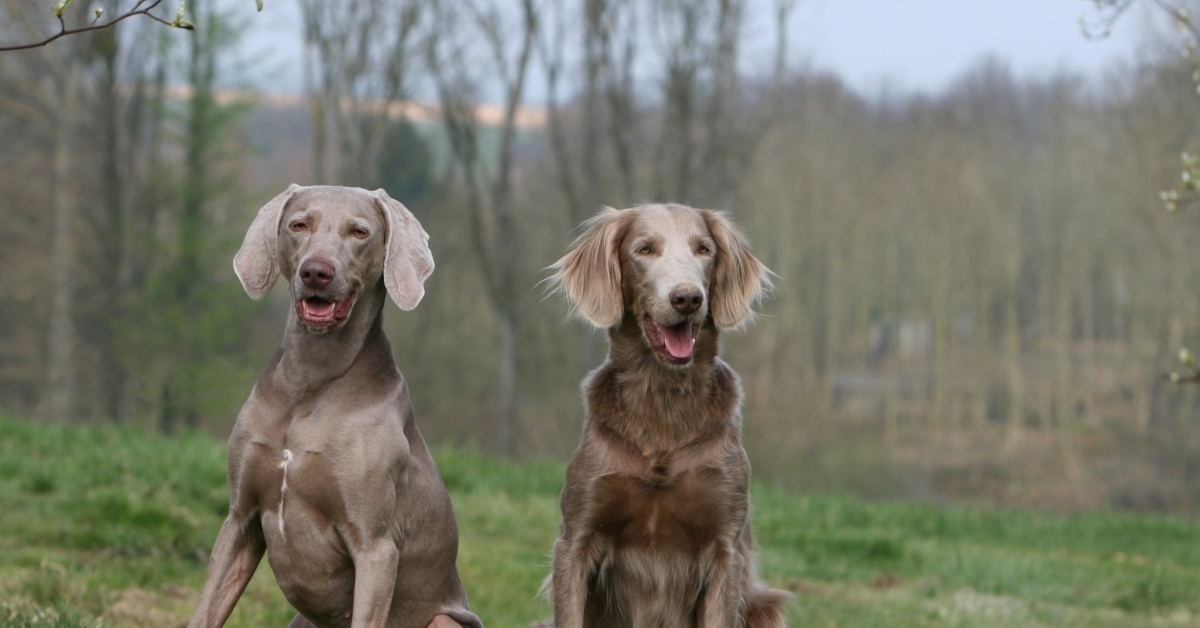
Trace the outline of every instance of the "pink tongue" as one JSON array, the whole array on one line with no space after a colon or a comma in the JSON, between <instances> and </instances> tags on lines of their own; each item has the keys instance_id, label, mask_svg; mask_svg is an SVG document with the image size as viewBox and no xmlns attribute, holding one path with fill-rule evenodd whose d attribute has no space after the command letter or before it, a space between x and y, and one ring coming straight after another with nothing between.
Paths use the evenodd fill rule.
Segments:
<instances>
[{"instance_id":1,"label":"pink tongue","mask_svg":"<svg viewBox=\"0 0 1200 628\"><path fill-rule=\"evenodd\" d=\"M304 306L305 312L311 316L319 318L328 317L332 312L335 306L333 303L325 302L304 301Z\"/></svg>"},{"instance_id":2,"label":"pink tongue","mask_svg":"<svg viewBox=\"0 0 1200 628\"><path fill-rule=\"evenodd\" d=\"M675 326L662 328L668 352L674 357L679 359L690 357L692 353L694 345L692 335L692 328L693 324L690 322L685 322Z\"/></svg>"}]
</instances>

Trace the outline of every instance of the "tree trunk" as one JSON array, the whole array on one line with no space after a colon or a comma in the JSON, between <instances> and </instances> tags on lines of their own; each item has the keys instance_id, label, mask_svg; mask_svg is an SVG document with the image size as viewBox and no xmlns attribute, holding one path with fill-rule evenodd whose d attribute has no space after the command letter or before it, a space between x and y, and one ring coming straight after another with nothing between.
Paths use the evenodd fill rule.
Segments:
<instances>
[{"instance_id":1,"label":"tree trunk","mask_svg":"<svg viewBox=\"0 0 1200 628\"><path fill-rule=\"evenodd\" d=\"M516 414L517 404L516 385L518 380L517 327L517 316L514 308L501 306L496 312L497 334L497 347L498 391L496 415L496 446L504 456L513 457L517 454L517 427Z\"/></svg>"},{"instance_id":2,"label":"tree trunk","mask_svg":"<svg viewBox=\"0 0 1200 628\"><path fill-rule=\"evenodd\" d=\"M99 200L104 227L98 234L103 255L102 264L112 283L103 291L99 319L94 321L94 341L99 351L104 372L100 381L101 411L106 419L119 422L126 417L129 372L118 358L116 347L117 323L125 309L129 276L126 259L126 213L123 187L129 168L125 167L120 145L120 132L122 125L117 63L119 50L119 40L111 29L97 34L97 49L101 52L103 65L97 90L99 94L99 114L103 161ZM111 11L116 12L115 3L109 3Z\"/></svg>"},{"instance_id":3,"label":"tree trunk","mask_svg":"<svg viewBox=\"0 0 1200 628\"><path fill-rule=\"evenodd\" d=\"M305 82L306 90L309 95L312 135L312 168L313 184L317 185L326 184L326 173L327 133L324 95L317 92L316 82L311 75L313 71L312 65L311 54L306 46L305 60L306 64Z\"/></svg>"},{"instance_id":4,"label":"tree trunk","mask_svg":"<svg viewBox=\"0 0 1200 628\"><path fill-rule=\"evenodd\" d=\"M929 423L937 443L942 443L954 425L956 417L951 416L950 398L954 391L954 384L950 381L951 373L951 345L953 341L953 326L954 314L950 296L952 288L950 275L951 253L948 247L941 247L939 258L935 263L937 268L934 278L932 301L932 341L931 395Z\"/></svg>"},{"instance_id":5,"label":"tree trunk","mask_svg":"<svg viewBox=\"0 0 1200 628\"><path fill-rule=\"evenodd\" d=\"M1020 271L1019 226L1014 223L1008 249L1006 264L1008 291L1005 312L1005 342L1008 394L1007 445L1014 448L1019 445L1024 419L1024 386L1021 359L1020 316Z\"/></svg>"},{"instance_id":6,"label":"tree trunk","mask_svg":"<svg viewBox=\"0 0 1200 628\"><path fill-rule=\"evenodd\" d=\"M1067 476L1073 483L1078 484L1081 478L1081 469L1075 449L1075 440L1077 399L1075 393L1072 349L1073 341L1073 323L1071 313L1071 292L1070 287L1072 265L1069 257L1073 255L1071 237L1066 235L1062 247L1064 259L1060 270L1057 302L1055 306L1055 341L1056 365L1053 413L1057 422L1060 453Z\"/></svg>"},{"instance_id":7,"label":"tree trunk","mask_svg":"<svg viewBox=\"0 0 1200 628\"><path fill-rule=\"evenodd\" d=\"M73 231L76 210L72 181L73 123L78 103L81 66L79 60L72 55L61 88L53 151L53 193L52 197L53 227L51 246L51 266L52 298L48 334L48 362L46 415L52 422L63 422L75 417L76 373L76 331L74 321L74 279L77 249Z\"/></svg>"}]
</instances>

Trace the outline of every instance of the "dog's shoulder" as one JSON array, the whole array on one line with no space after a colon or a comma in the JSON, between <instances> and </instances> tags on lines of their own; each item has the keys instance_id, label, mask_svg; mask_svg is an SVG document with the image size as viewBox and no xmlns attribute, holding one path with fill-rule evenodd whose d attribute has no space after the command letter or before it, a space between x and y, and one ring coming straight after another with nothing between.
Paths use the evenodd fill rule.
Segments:
<instances>
[{"instance_id":1,"label":"dog's shoulder","mask_svg":"<svg viewBox=\"0 0 1200 628\"><path fill-rule=\"evenodd\" d=\"M619 386L618 373L611 361L607 361L588 374L583 381L581 387L585 404L585 415L590 416L611 416L619 411Z\"/></svg>"},{"instance_id":2,"label":"dog's shoulder","mask_svg":"<svg viewBox=\"0 0 1200 628\"><path fill-rule=\"evenodd\" d=\"M710 394L703 397L713 410L720 414L735 415L742 400L743 392L740 378L734 369L718 357L715 361L710 378Z\"/></svg>"},{"instance_id":3,"label":"dog's shoulder","mask_svg":"<svg viewBox=\"0 0 1200 628\"><path fill-rule=\"evenodd\" d=\"M732 390L740 393L741 387L741 381L740 377L737 373L730 365L720 358L715 358L711 376L713 384L719 389L724 390Z\"/></svg>"}]
</instances>

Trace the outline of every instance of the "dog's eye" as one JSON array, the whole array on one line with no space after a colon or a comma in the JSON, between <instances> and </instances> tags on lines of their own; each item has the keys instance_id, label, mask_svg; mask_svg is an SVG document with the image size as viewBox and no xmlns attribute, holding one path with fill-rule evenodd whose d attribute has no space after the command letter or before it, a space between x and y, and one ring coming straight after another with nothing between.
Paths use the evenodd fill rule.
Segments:
<instances>
[{"instance_id":1,"label":"dog's eye","mask_svg":"<svg viewBox=\"0 0 1200 628\"><path fill-rule=\"evenodd\" d=\"M367 230L360 227L355 227L357 228L352 229L351 234L354 237L360 239L365 239L369 236L369 232Z\"/></svg>"},{"instance_id":2,"label":"dog's eye","mask_svg":"<svg viewBox=\"0 0 1200 628\"><path fill-rule=\"evenodd\" d=\"M652 254L652 247L648 245L644 245L637 250L637 253L644 255Z\"/></svg>"},{"instance_id":3,"label":"dog's eye","mask_svg":"<svg viewBox=\"0 0 1200 628\"><path fill-rule=\"evenodd\" d=\"M701 244L698 249L698 253L703 254L707 254L711 252L710 248L707 245Z\"/></svg>"},{"instance_id":4,"label":"dog's eye","mask_svg":"<svg viewBox=\"0 0 1200 628\"><path fill-rule=\"evenodd\" d=\"M298 221L293 223L288 226L294 232L301 232L307 230L308 226L306 222L302 221Z\"/></svg>"}]
</instances>

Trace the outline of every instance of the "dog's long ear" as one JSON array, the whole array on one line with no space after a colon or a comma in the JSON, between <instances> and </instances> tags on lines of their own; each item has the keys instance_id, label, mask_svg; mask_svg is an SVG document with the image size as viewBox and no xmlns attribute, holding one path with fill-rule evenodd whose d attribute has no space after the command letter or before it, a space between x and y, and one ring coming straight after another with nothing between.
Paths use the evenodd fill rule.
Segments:
<instances>
[{"instance_id":1,"label":"dog's long ear","mask_svg":"<svg viewBox=\"0 0 1200 628\"><path fill-rule=\"evenodd\" d=\"M434 262L428 243L429 237L413 214L401 202L391 199L382 188L374 192L385 217L387 227L386 248L383 274L385 287L390 297L402 310L409 311L416 307L424 295L423 283L434 271Z\"/></svg>"},{"instance_id":2,"label":"dog's long ear","mask_svg":"<svg viewBox=\"0 0 1200 628\"><path fill-rule=\"evenodd\" d=\"M568 253L550 267L556 272L550 279L557 288L566 292L574 304L577 313L598 328L609 328L621 322L624 311L621 283L621 272L618 246L631 214L606 207L600 213L584 223L585 230L573 243Z\"/></svg>"},{"instance_id":3,"label":"dog's long ear","mask_svg":"<svg viewBox=\"0 0 1200 628\"><path fill-rule=\"evenodd\" d=\"M770 272L749 250L748 242L743 234L722 211L701 210L701 214L716 244L717 250L711 282L709 289L713 320L717 327L723 329L736 329L754 316L752 305L771 289Z\"/></svg>"},{"instance_id":4,"label":"dog's long ear","mask_svg":"<svg viewBox=\"0 0 1200 628\"><path fill-rule=\"evenodd\" d=\"M235 255L233 264L235 272L248 295L255 300L263 298L270 290L278 278L280 271L277 257L278 227L286 204L301 187L293 183L282 193L278 195L261 208L248 230L240 249Z\"/></svg>"}]
</instances>

